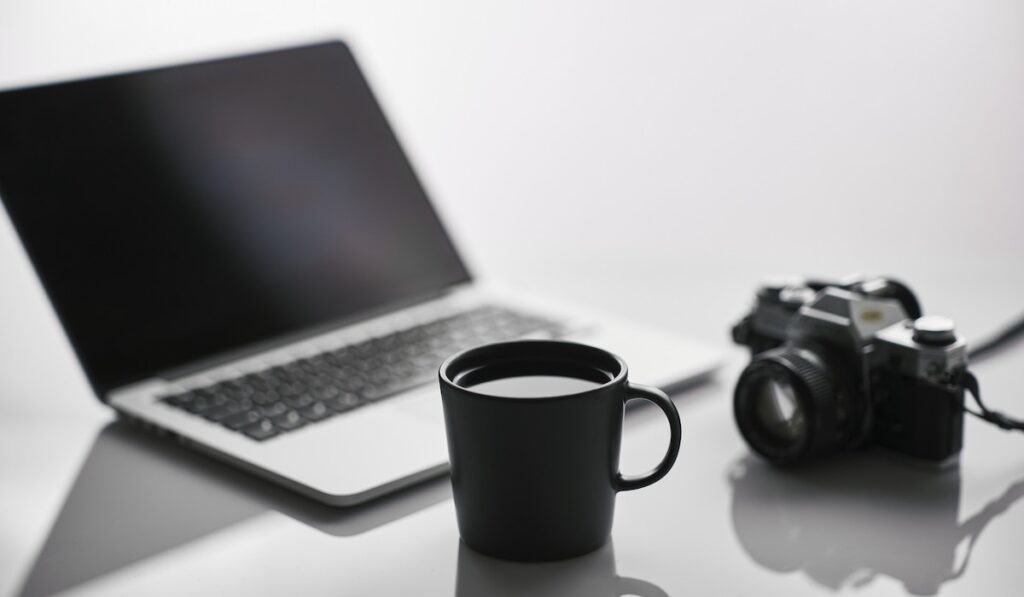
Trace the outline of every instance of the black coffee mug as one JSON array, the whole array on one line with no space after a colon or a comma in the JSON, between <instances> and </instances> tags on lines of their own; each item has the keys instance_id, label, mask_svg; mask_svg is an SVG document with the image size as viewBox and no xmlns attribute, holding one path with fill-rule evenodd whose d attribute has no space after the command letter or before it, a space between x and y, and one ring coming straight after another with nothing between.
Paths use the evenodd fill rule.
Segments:
<instances>
[{"instance_id":1,"label":"black coffee mug","mask_svg":"<svg viewBox=\"0 0 1024 597\"><path fill-rule=\"evenodd\" d=\"M525 340L480 346L460 353L443 362L439 374L448 440L452 484L460 534L469 547L495 557L524 561L554 560L580 555L600 548L609 540L616 493L648 486L665 476L676 460L681 438L679 417L673 402L661 391L627 382L627 366L619 357L600 349L566 341ZM627 400L646 398L662 409L669 421L671 433L668 451L659 465L647 474L624 477L618 469L624 407Z\"/></svg>"}]
</instances>

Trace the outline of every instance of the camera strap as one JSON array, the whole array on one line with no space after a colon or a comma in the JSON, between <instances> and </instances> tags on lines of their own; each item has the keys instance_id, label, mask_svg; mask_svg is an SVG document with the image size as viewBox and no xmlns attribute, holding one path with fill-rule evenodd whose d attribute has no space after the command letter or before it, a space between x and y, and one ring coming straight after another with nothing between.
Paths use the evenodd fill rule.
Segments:
<instances>
[{"instance_id":1,"label":"camera strap","mask_svg":"<svg viewBox=\"0 0 1024 597\"><path fill-rule=\"evenodd\" d=\"M972 396L979 410L977 411L970 409L965 404L964 411L980 419L993 424L1005 430L1013 430L1024 431L1024 421L1014 419L997 411L989 409L983 402L980 393L979 383L975 375L969 371L965 371L965 388Z\"/></svg>"}]
</instances>

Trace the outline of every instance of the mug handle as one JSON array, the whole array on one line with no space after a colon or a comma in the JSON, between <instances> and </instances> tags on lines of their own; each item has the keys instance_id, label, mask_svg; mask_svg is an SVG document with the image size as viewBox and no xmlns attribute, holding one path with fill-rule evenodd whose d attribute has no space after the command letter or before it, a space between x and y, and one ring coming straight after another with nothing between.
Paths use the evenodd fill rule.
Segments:
<instances>
[{"instance_id":1,"label":"mug handle","mask_svg":"<svg viewBox=\"0 0 1024 597\"><path fill-rule=\"evenodd\" d=\"M655 388L627 382L627 393L623 404L634 399L644 399L652 402L660 408L667 417L670 427L670 438L668 450L660 463L652 470L644 474L625 476L620 472L616 473L615 482L615 491L625 491L639 489L650 485L664 477L672 467L677 458L681 440L681 426L678 412L675 405L664 392Z\"/></svg>"}]
</instances>

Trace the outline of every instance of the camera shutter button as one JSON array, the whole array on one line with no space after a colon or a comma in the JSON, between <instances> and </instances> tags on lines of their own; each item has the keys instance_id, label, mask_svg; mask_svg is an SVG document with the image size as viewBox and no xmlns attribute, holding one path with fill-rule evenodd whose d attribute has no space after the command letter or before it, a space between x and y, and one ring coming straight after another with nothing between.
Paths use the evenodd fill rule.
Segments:
<instances>
[{"instance_id":1,"label":"camera shutter button","mask_svg":"<svg viewBox=\"0 0 1024 597\"><path fill-rule=\"evenodd\" d=\"M913 340L918 343L932 345L947 345L953 343L956 339L954 322L948 318L940 316L925 316L915 320L913 324Z\"/></svg>"}]
</instances>

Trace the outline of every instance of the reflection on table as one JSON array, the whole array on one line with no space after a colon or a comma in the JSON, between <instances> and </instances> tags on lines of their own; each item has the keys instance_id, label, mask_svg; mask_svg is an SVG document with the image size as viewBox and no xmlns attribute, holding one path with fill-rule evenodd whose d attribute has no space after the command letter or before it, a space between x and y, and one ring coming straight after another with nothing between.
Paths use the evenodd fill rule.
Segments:
<instances>
[{"instance_id":1,"label":"reflection on table","mask_svg":"<svg viewBox=\"0 0 1024 597\"><path fill-rule=\"evenodd\" d=\"M587 597L633 595L644 597L667 597L666 593L658 586L648 581L618 576L612 541L593 553L569 559L551 562L531 563L516 562L497 559L476 552L459 541L456 588L456 597L522 597Z\"/></svg>"},{"instance_id":2,"label":"reflection on table","mask_svg":"<svg viewBox=\"0 0 1024 597\"><path fill-rule=\"evenodd\" d=\"M138 430L120 421L107 425L97 437L22 588L22 595L48 595L99 577L262 514L277 511L331 535L343 537L357 535L450 498L450 485L447 476L357 508L339 509L325 506L170 442Z\"/></svg>"},{"instance_id":3,"label":"reflection on table","mask_svg":"<svg viewBox=\"0 0 1024 597\"><path fill-rule=\"evenodd\" d=\"M804 469L778 469L750 455L739 460L728 475L733 491L731 514L735 533L742 547L753 560L765 568L782 573L801 571L821 586L832 590L863 586L881 574L897 580L913 595L935 595L944 583L955 581L966 572L974 545L987 525L1024 495L1024 479L1019 479L977 512L963 520L959 518L961 479L958 465L943 469L925 468L875 453L853 455Z\"/></svg>"}]
</instances>

